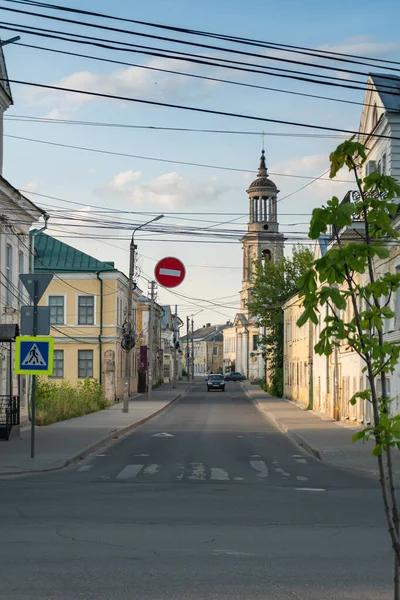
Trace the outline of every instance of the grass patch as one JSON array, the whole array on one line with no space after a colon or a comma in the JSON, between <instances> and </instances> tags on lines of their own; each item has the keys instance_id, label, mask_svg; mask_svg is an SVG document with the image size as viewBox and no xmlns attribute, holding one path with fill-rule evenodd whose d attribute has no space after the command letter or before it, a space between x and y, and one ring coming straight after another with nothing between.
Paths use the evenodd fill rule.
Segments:
<instances>
[{"instance_id":1,"label":"grass patch","mask_svg":"<svg viewBox=\"0 0 400 600\"><path fill-rule=\"evenodd\" d=\"M63 381L59 384L51 379L42 377L38 377L37 384L36 409L36 421L37 425L47 425L77 417L104 409L109 405L103 394L102 387L97 380L87 378L78 384L75 389L68 381Z\"/></svg>"}]
</instances>

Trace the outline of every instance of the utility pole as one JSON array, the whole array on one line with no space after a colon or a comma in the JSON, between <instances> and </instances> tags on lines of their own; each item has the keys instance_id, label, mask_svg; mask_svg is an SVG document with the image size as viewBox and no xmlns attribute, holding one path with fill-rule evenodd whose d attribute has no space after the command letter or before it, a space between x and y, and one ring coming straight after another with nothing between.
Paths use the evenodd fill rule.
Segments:
<instances>
[{"instance_id":1,"label":"utility pole","mask_svg":"<svg viewBox=\"0 0 400 600\"><path fill-rule=\"evenodd\" d=\"M137 247L134 242L134 233L131 240L130 249L129 282L128 283L128 298L127 309L125 339L126 337L125 364L125 375L126 379L124 392L123 407L123 413L129 413L129 398L131 394L130 386L131 374L131 358L132 342L134 342L134 330L132 320L133 290L133 280L135 269L135 256Z\"/></svg>"},{"instance_id":2,"label":"utility pole","mask_svg":"<svg viewBox=\"0 0 400 600\"><path fill-rule=\"evenodd\" d=\"M176 388L177 374L177 354L178 332L178 322L177 309L177 305L175 305L175 310L173 328L173 369L172 384L172 388Z\"/></svg>"},{"instance_id":3,"label":"utility pole","mask_svg":"<svg viewBox=\"0 0 400 600\"><path fill-rule=\"evenodd\" d=\"M189 316L187 316L186 323L187 334L186 337L186 361L187 379L188 384L190 379L189 364L190 351L189 348L189 341L190 325Z\"/></svg>"},{"instance_id":4,"label":"utility pole","mask_svg":"<svg viewBox=\"0 0 400 600\"><path fill-rule=\"evenodd\" d=\"M125 359L125 386L122 412L127 413L129 412L129 405L131 374L131 364L132 366L131 351L135 345L135 333L136 323L132 323L133 305L133 280L135 272L135 259L137 246L134 241L134 236L136 232L151 223L162 219L164 215L159 215L140 225L133 230L130 246L130 255L129 272L128 291L127 314L123 329L121 345L126 354Z\"/></svg>"},{"instance_id":5,"label":"utility pole","mask_svg":"<svg viewBox=\"0 0 400 600\"><path fill-rule=\"evenodd\" d=\"M191 376L193 382L194 380L194 322L192 317L191 322L191 335L192 333L191 340Z\"/></svg>"},{"instance_id":6,"label":"utility pole","mask_svg":"<svg viewBox=\"0 0 400 600\"><path fill-rule=\"evenodd\" d=\"M149 332L148 337L149 341L148 356L148 382L147 399L150 400L152 399L153 372L153 356L154 334L154 304L155 286L155 282L151 281L150 285L151 287L150 299L149 318Z\"/></svg>"}]
</instances>

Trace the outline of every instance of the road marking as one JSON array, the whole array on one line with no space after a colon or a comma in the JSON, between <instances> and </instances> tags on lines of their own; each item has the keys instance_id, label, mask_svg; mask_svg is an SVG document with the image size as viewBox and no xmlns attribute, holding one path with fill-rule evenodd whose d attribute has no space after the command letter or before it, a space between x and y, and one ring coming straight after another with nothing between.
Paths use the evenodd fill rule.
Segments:
<instances>
[{"instance_id":1,"label":"road marking","mask_svg":"<svg viewBox=\"0 0 400 600\"><path fill-rule=\"evenodd\" d=\"M133 456L137 457L148 457L151 455L147 454L137 454Z\"/></svg>"},{"instance_id":2,"label":"road marking","mask_svg":"<svg viewBox=\"0 0 400 600\"><path fill-rule=\"evenodd\" d=\"M292 458L304 458L304 456L302 455L292 455Z\"/></svg>"},{"instance_id":3,"label":"road marking","mask_svg":"<svg viewBox=\"0 0 400 600\"><path fill-rule=\"evenodd\" d=\"M282 468L278 466L279 467L274 467L275 472L283 474L284 472Z\"/></svg>"},{"instance_id":4,"label":"road marking","mask_svg":"<svg viewBox=\"0 0 400 600\"><path fill-rule=\"evenodd\" d=\"M306 464L307 464L307 460L304 458L295 458L295 460L297 463Z\"/></svg>"},{"instance_id":5,"label":"road marking","mask_svg":"<svg viewBox=\"0 0 400 600\"><path fill-rule=\"evenodd\" d=\"M147 474L151 475L155 474L159 471L160 465L156 464L150 464L144 469L144 473Z\"/></svg>"},{"instance_id":6,"label":"road marking","mask_svg":"<svg viewBox=\"0 0 400 600\"><path fill-rule=\"evenodd\" d=\"M219 468L212 468L210 469L211 473L211 480L229 481L229 477L227 472L223 469Z\"/></svg>"},{"instance_id":7,"label":"road marking","mask_svg":"<svg viewBox=\"0 0 400 600\"><path fill-rule=\"evenodd\" d=\"M163 432L161 433L155 434L151 437L174 437L174 435L169 433Z\"/></svg>"},{"instance_id":8,"label":"road marking","mask_svg":"<svg viewBox=\"0 0 400 600\"><path fill-rule=\"evenodd\" d=\"M191 475L188 476L188 479L192 480L205 481L206 479L206 470L205 466L201 463L191 463L192 471Z\"/></svg>"},{"instance_id":9,"label":"road marking","mask_svg":"<svg viewBox=\"0 0 400 600\"><path fill-rule=\"evenodd\" d=\"M96 457L105 457L109 455L106 454L97 454Z\"/></svg>"},{"instance_id":10,"label":"road marking","mask_svg":"<svg viewBox=\"0 0 400 600\"><path fill-rule=\"evenodd\" d=\"M290 477L290 473L284 472L284 470L281 474L281 476L287 478L285 477Z\"/></svg>"},{"instance_id":11,"label":"road marking","mask_svg":"<svg viewBox=\"0 0 400 600\"><path fill-rule=\"evenodd\" d=\"M307 488L303 487L301 488L296 488L295 487L296 491L301 491L318 492L323 492L327 490L323 488Z\"/></svg>"},{"instance_id":12,"label":"road marking","mask_svg":"<svg viewBox=\"0 0 400 600\"><path fill-rule=\"evenodd\" d=\"M245 479L241 477L234 477L233 480L238 481L242 481Z\"/></svg>"},{"instance_id":13,"label":"road marking","mask_svg":"<svg viewBox=\"0 0 400 600\"><path fill-rule=\"evenodd\" d=\"M254 454L255 455L250 455L250 458L260 458L260 455Z\"/></svg>"},{"instance_id":14,"label":"road marking","mask_svg":"<svg viewBox=\"0 0 400 600\"><path fill-rule=\"evenodd\" d=\"M251 557L258 556L256 555L258 554L239 551L227 550L217 550L217 549L212 551L213 556L214 555L218 555L239 556L246 556Z\"/></svg>"},{"instance_id":15,"label":"road marking","mask_svg":"<svg viewBox=\"0 0 400 600\"><path fill-rule=\"evenodd\" d=\"M160 268L159 270L159 274L162 275L172 276L175 277L179 277L181 276L181 272L180 270L164 268Z\"/></svg>"},{"instance_id":16,"label":"road marking","mask_svg":"<svg viewBox=\"0 0 400 600\"><path fill-rule=\"evenodd\" d=\"M136 477L138 474L142 469L144 465L134 464L130 465L128 465L118 474L116 478L120 480L125 480L127 479Z\"/></svg>"},{"instance_id":17,"label":"road marking","mask_svg":"<svg viewBox=\"0 0 400 600\"><path fill-rule=\"evenodd\" d=\"M78 468L78 472L82 472L89 471L92 467L92 465L85 465Z\"/></svg>"},{"instance_id":18,"label":"road marking","mask_svg":"<svg viewBox=\"0 0 400 600\"><path fill-rule=\"evenodd\" d=\"M250 465L256 472L257 470L257 476L263 478L268 477L269 473L269 472L268 468L264 461L252 461L254 460L250 461Z\"/></svg>"},{"instance_id":19,"label":"road marking","mask_svg":"<svg viewBox=\"0 0 400 600\"><path fill-rule=\"evenodd\" d=\"M297 475L299 476L296 476L296 479L300 481L306 481L310 480L306 477L302 476Z\"/></svg>"}]
</instances>

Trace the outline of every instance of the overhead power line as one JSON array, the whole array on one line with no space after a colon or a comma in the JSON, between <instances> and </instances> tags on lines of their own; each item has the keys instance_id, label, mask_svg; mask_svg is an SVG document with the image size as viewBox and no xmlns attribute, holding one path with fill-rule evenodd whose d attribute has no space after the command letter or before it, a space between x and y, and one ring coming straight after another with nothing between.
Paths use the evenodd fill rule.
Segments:
<instances>
[{"instance_id":1,"label":"overhead power line","mask_svg":"<svg viewBox=\"0 0 400 600\"><path fill-rule=\"evenodd\" d=\"M252 172L253 170L222 166L169 159L145 156L99 149L48 141L49 140L41 140L19 136L5 134L4 137L21 140L61 147L109 155L120 156L144 160L174 164L179 164L187 166L191 166L246 173ZM268 173L273 176L279 176L300 179L315 179L315 176L296 175L273 172ZM350 180L331 179L327 178L325 179L329 181L341 183L350 183Z\"/></svg>"},{"instance_id":2,"label":"overhead power line","mask_svg":"<svg viewBox=\"0 0 400 600\"><path fill-rule=\"evenodd\" d=\"M344 60L347 62L354 62L348 58L358 59L357 64L365 64L365 61L371 61L374 63L392 64L399 65L400 63L396 61L389 60L338 52L332 50L316 49L288 44L285 44L236 36L232 36L224 34L162 24L112 15L103 13L86 10L34 0L4 0L13 4L19 4L78 14L88 16L101 18L121 22L132 23L154 28L188 34L196 36L207 37L253 46L268 48L290 52L294 52L337 61Z\"/></svg>"},{"instance_id":3,"label":"overhead power line","mask_svg":"<svg viewBox=\"0 0 400 600\"><path fill-rule=\"evenodd\" d=\"M43 19L54 20L58 22L82 26L120 34L132 35L136 37L142 37L159 41L182 45L191 46L205 50L210 50L255 58L287 64L293 64L325 70L337 72L341 72L353 75L366 75L365 71L357 71L353 69L347 69L340 66L333 66L285 58L281 56L265 55L253 52L249 52L244 50L202 43L189 40L172 38L138 31L134 31L88 22L57 16L1 6L0 10L19 14L32 16L36 18ZM393 67L384 66L383 69L394 71L399 70Z\"/></svg>"},{"instance_id":4,"label":"overhead power line","mask_svg":"<svg viewBox=\"0 0 400 600\"><path fill-rule=\"evenodd\" d=\"M202 55L198 55L155 47L110 40L79 34L5 22L0 26L4 29L50 39L54 39L87 45L120 52L133 52L149 56L158 57L214 67L232 69L236 71L266 75L317 84L356 90L374 90L373 86L365 88L365 81L344 79L340 77L307 72L279 67L264 66L257 64L231 60L225 58L215 57L206 60ZM399 94L393 78L394 85L382 84L386 92L395 95ZM360 72L362 76L367 76L368 72Z\"/></svg>"},{"instance_id":5,"label":"overhead power line","mask_svg":"<svg viewBox=\"0 0 400 600\"><path fill-rule=\"evenodd\" d=\"M51 85L12 79L0 78L0 81L7 81L14 84L65 92L86 95L100 98L118 100L160 107L189 111L199 113L225 116L235 118L286 125L295 127L299 127L355 135L360 135L360 131L351 130L342 128L332 127L279 119L274 119L225 111L221 111L210 109L175 104L157 101L134 98L85 90L79 90L62 86ZM393 136L374 133L369 133L368 136L376 138L383 139L400 140L400 137Z\"/></svg>"},{"instance_id":6,"label":"overhead power line","mask_svg":"<svg viewBox=\"0 0 400 600\"><path fill-rule=\"evenodd\" d=\"M20 43L15 43L14 46L20 46L28 48L37 49L43 51L66 55L119 65L133 67L152 71L165 73L192 78L238 86L248 88L257 89L292 95L348 104L366 106L374 106L361 102L324 96L291 90L287 90L254 84L201 75L180 71L145 65L138 63L132 63L100 57L67 51L30 44Z\"/></svg>"}]
</instances>

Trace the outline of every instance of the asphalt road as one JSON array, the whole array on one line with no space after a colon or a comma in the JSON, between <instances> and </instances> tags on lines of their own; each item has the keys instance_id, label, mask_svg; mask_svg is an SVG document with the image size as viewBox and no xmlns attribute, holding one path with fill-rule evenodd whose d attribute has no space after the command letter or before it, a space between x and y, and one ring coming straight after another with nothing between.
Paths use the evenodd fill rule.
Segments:
<instances>
[{"instance_id":1,"label":"asphalt road","mask_svg":"<svg viewBox=\"0 0 400 600\"><path fill-rule=\"evenodd\" d=\"M243 392L240 384L229 383L225 392L206 393L204 382L196 384L186 397L120 441L105 448L76 465L59 472L0 480L1 543L0 548L1 600L119 600L123 599L154 600L259 600L322 600L378 600L391 598L391 551L385 527L379 490L373 478L328 467L305 454L260 413Z\"/></svg>"}]
</instances>

